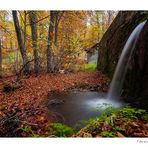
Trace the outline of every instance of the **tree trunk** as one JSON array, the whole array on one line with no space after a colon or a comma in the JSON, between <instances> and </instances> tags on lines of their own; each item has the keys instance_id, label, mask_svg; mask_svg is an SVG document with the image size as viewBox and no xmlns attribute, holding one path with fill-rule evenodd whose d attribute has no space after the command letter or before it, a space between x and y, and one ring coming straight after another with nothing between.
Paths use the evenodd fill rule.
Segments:
<instances>
[{"instance_id":1,"label":"tree trunk","mask_svg":"<svg viewBox=\"0 0 148 148\"><path fill-rule=\"evenodd\" d=\"M55 18L55 14L56 12L55 11L51 11L50 14L50 22L48 34L48 38L47 49L47 71L48 73L53 72L54 72L54 65L55 67L54 63L55 65L54 60L54 56L52 47L54 32L54 28L55 22L54 24L55 20L54 22Z\"/></svg>"},{"instance_id":2,"label":"tree trunk","mask_svg":"<svg viewBox=\"0 0 148 148\"><path fill-rule=\"evenodd\" d=\"M39 51L37 43L37 22L36 24L37 20L36 15L34 11L30 11L29 13L30 19L31 28L32 36L32 43L34 50L34 67L35 73L39 73L40 69L39 58L39 54L38 49Z\"/></svg>"},{"instance_id":3,"label":"tree trunk","mask_svg":"<svg viewBox=\"0 0 148 148\"><path fill-rule=\"evenodd\" d=\"M56 10L55 17L55 29L54 42L55 46L58 47L58 41L57 43L58 35L58 23L59 25L58 20L58 12Z\"/></svg>"},{"instance_id":4,"label":"tree trunk","mask_svg":"<svg viewBox=\"0 0 148 148\"><path fill-rule=\"evenodd\" d=\"M123 48L129 36L135 27L145 18L147 14L145 12L135 11L120 11L108 29L102 38L99 44L98 45L99 49L98 54L98 70L100 70L106 73L111 77L112 77L120 55Z\"/></svg>"},{"instance_id":5,"label":"tree trunk","mask_svg":"<svg viewBox=\"0 0 148 148\"><path fill-rule=\"evenodd\" d=\"M24 70L24 74L29 74L31 69L30 70L30 65L28 61L28 59L24 45L21 32L19 22L18 20L17 11L12 11L13 18L16 34L18 43L21 54L23 61L23 65L25 65ZM26 64L27 63L29 64Z\"/></svg>"},{"instance_id":6,"label":"tree trunk","mask_svg":"<svg viewBox=\"0 0 148 148\"><path fill-rule=\"evenodd\" d=\"M58 29L59 23L64 13L64 11L55 11L55 28L54 26L55 30L54 41L55 46L58 48Z\"/></svg>"},{"instance_id":7,"label":"tree trunk","mask_svg":"<svg viewBox=\"0 0 148 148\"><path fill-rule=\"evenodd\" d=\"M26 27L27 23L27 13L28 12L24 11L24 47L26 51L26 30L27 28L26 29L27 25Z\"/></svg>"},{"instance_id":8,"label":"tree trunk","mask_svg":"<svg viewBox=\"0 0 148 148\"><path fill-rule=\"evenodd\" d=\"M0 38L0 79L2 76L2 43Z\"/></svg>"}]
</instances>

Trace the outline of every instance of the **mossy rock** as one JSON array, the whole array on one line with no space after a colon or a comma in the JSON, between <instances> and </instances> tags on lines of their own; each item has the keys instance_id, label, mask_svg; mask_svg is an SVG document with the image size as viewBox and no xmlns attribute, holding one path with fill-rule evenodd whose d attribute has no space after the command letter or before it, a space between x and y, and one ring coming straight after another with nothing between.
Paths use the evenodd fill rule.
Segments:
<instances>
[{"instance_id":1,"label":"mossy rock","mask_svg":"<svg viewBox=\"0 0 148 148\"><path fill-rule=\"evenodd\" d=\"M5 84L3 88L3 92L7 93L11 92L15 90L15 87L11 85L13 84Z\"/></svg>"},{"instance_id":2,"label":"mossy rock","mask_svg":"<svg viewBox=\"0 0 148 148\"><path fill-rule=\"evenodd\" d=\"M14 82L10 83L4 84L3 88L3 92L8 93L9 93L16 90L17 89L21 87L21 83L17 82Z\"/></svg>"}]
</instances>

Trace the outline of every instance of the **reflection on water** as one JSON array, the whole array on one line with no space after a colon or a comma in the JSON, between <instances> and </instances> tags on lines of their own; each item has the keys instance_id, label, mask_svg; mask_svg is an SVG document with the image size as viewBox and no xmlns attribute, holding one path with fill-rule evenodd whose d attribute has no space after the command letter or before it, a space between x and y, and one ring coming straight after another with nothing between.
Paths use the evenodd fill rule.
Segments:
<instances>
[{"instance_id":1,"label":"reflection on water","mask_svg":"<svg viewBox=\"0 0 148 148\"><path fill-rule=\"evenodd\" d=\"M50 96L50 100L62 100L62 101L61 105L59 102L57 105L48 105L49 109L53 111L59 117L59 122L62 122L70 126L74 126L75 125L81 120L86 120L99 116L102 111L100 110L104 110L104 109L109 106L105 104L110 104L114 107L120 107L123 105L120 103L114 102L108 99L104 99L106 98L106 93L102 93L87 91L83 92L73 92L61 93L51 94ZM101 104L101 109L100 107ZM103 104L103 109L102 107Z\"/></svg>"}]
</instances>

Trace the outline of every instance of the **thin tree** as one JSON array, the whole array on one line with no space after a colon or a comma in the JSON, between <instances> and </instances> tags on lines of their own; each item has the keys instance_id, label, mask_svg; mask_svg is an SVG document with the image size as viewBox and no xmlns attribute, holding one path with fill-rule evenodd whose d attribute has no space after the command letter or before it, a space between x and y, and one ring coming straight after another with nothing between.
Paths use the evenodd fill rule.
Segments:
<instances>
[{"instance_id":1,"label":"thin tree","mask_svg":"<svg viewBox=\"0 0 148 148\"><path fill-rule=\"evenodd\" d=\"M57 48L58 45L57 44L58 30L58 23L59 25L58 18L59 14L57 10L55 13L55 28L54 26L55 30L54 39L54 43Z\"/></svg>"},{"instance_id":2,"label":"thin tree","mask_svg":"<svg viewBox=\"0 0 148 148\"><path fill-rule=\"evenodd\" d=\"M54 29L55 27L54 41L55 46L58 48L58 31L59 23L64 13L64 11L55 11L55 24Z\"/></svg>"},{"instance_id":3,"label":"thin tree","mask_svg":"<svg viewBox=\"0 0 148 148\"><path fill-rule=\"evenodd\" d=\"M32 45L34 49L34 67L35 73L39 73L40 69L39 56L39 51L37 42L38 38L37 33L37 22L36 24L37 20L37 17L35 11L30 11L29 13L30 21L32 36Z\"/></svg>"},{"instance_id":4,"label":"thin tree","mask_svg":"<svg viewBox=\"0 0 148 148\"><path fill-rule=\"evenodd\" d=\"M24 47L26 51L26 37L27 33L26 35L27 25L26 27L27 23L27 13L28 12L24 11L24 31L23 29L24 33Z\"/></svg>"},{"instance_id":5,"label":"thin tree","mask_svg":"<svg viewBox=\"0 0 148 148\"><path fill-rule=\"evenodd\" d=\"M21 54L23 62L23 65L25 65L24 70L24 74L29 74L31 69L30 70L30 65L28 61L28 58L26 53L26 49L25 49L23 40L21 31L18 19L17 12L18 11L12 11L13 19L16 33L18 44ZM27 63L29 64L26 64Z\"/></svg>"},{"instance_id":6,"label":"thin tree","mask_svg":"<svg viewBox=\"0 0 148 148\"><path fill-rule=\"evenodd\" d=\"M56 11L50 11L50 21L48 33L48 37L47 50L47 72L50 73L50 72L54 72L54 58L52 46L54 34L54 30L55 20Z\"/></svg>"},{"instance_id":7,"label":"thin tree","mask_svg":"<svg viewBox=\"0 0 148 148\"><path fill-rule=\"evenodd\" d=\"M57 50L58 48L58 33L59 23L64 13L64 11L55 11L54 27L54 45ZM54 56L54 70L58 70L59 68L57 57Z\"/></svg>"},{"instance_id":8,"label":"thin tree","mask_svg":"<svg viewBox=\"0 0 148 148\"><path fill-rule=\"evenodd\" d=\"M0 38L0 77L2 77L2 42Z\"/></svg>"}]
</instances>

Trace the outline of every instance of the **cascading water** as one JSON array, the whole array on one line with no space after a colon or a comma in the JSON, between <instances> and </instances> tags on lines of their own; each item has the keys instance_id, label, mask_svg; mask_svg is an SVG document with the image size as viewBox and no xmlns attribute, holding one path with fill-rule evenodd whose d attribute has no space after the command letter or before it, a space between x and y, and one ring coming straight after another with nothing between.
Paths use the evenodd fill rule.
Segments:
<instances>
[{"instance_id":1,"label":"cascading water","mask_svg":"<svg viewBox=\"0 0 148 148\"><path fill-rule=\"evenodd\" d=\"M133 31L127 41L124 47L119 60L113 77L108 94L108 97L106 97L110 100L118 100L120 98L123 84L127 70L129 61L130 61L131 56L135 47L139 36L146 22L147 21L140 23Z\"/></svg>"}]
</instances>

